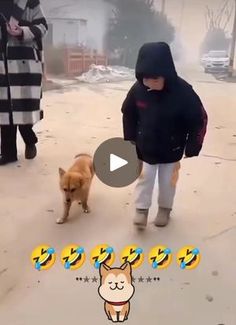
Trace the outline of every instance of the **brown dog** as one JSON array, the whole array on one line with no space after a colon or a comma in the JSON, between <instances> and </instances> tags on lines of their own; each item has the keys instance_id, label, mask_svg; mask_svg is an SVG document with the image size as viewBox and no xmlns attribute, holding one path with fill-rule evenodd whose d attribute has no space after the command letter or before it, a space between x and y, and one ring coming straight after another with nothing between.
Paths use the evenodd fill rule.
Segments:
<instances>
[{"instance_id":1,"label":"brown dog","mask_svg":"<svg viewBox=\"0 0 236 325\"><path fill-rule=\"evenodd\" d=\"M92 180L94 175L93 161L91 156L86 154L80 154L74 158L78 158L74 164L67 172L61 168L59 168L60 184L60 188L63 193L64 199L64 212L62 217L57 220L57 224L62 224L67 221L72 203L76 201L80 204L82 204L82 207L85 213L89 213L90 211L88 204L88 198Z\"/></svg>"}]
</instances>

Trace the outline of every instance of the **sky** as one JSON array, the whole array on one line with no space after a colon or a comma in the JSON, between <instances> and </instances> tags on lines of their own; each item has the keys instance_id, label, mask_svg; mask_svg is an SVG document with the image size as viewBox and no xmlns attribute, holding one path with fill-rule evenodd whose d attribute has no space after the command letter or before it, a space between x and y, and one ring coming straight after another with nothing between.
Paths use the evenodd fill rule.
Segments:
<instances>
[{"instance_id":1,"label":"sky","mask_svg":"<svg viewBox=\"0 0 236 325\"><path fill-rule=\"evenodd\" d=\"M194 61L198 58L199 50L200 45L207 31L205 18L206 6L216 10L225 0L166 0L166 15L176 28L178 34L182 41L187 53L187 58L189 61L194 60ZM232 31L232 26L233 20L232 18L228 28L229 33ZM160 7L161 0L156 0L155 3L159 10ZM230 0L232 5L234 0Z\"/></svg>"}]
</instances>

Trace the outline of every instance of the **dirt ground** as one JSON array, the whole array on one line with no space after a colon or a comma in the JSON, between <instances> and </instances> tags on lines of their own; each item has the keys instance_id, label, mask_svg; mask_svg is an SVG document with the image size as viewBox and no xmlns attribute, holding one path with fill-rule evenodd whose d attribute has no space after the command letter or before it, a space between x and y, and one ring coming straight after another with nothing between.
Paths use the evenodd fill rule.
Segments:
<instances>
[{"instance_id":1,"label":"dirt ground","mask_svg":"<svg viewBox=\"0 0 236 325\"><path fill-rule=\"evenodd\" d=\"M172 265L167 270L154 271L146 261L142 267L133 272L136 279L142 275L145 279L144 283L135 282L136 291L131 303L131 313L127 324L168 325L178 324L185 325L236 325L236 284L235 280L236 260L236 110L236 85L223 83L199 71L181 69L182 75L191 82L202 98L209 115L209 127L205 145L200 157L183 161L172 221L166 229L155 229L152 222L156 212L156 193L153 202L150 221L146 232L138 234L132 226L133 204L133 186L121 189L108 188L97 179L94 180L90 201L92 211L91 215L84 215L79 206L74 206L68 223L59 227L54 221L62 214L62 199L58 187L58 167L69 168L75 154L82 152L93 153L101 142L111 137L122 135L120 106L131 84L127 82L117 84L95 85L74 85L62 90L47 92L44 97L45 119L36 128L39 136L38 157L35 161L24 161L24 146L19 139L19 163L0 168L0 212L1 216L0 239L0 324L9 325L31 325L100 324L108 324L103 308L103 303L97 292L98 284L76 280L77 277L90 277L98 276L98 272L89 263L89 252L96 245L105 242L113 246L117 254L116 265L120 265L119 252L126 245L136 243L143 248L146 254L154 245L161 244L169 246L174 254ZM66 271L60 263L59 255L64 246L73 242L83 245L87 253L88 260L80 271ZM30 262L30 255L33 247L48 242L58 253L57 263L50 270L43 272L35 271ZM174 261L177 250L188 244L198 247L202 255L201 263L197 269L190 271L182 271ZM148 276L152 278L159 277L159 281L146 282Z\"/></svg>"}]
</instances>

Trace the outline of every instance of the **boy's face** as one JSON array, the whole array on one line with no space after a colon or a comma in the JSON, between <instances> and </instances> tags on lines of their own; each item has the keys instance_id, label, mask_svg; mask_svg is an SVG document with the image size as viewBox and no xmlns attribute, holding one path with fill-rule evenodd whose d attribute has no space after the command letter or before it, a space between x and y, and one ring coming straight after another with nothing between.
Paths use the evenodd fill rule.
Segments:
<instances>
[{"instance_id":1,"label":"boy's face","mask_svg":"<svg viewBox=\"0 0 236 325\"><path fill-rule=\"evenodd\" d=\"M151 90L155 90L160 91L164 89L165 81L166 80L162 77L159 77L155 78L144 78L143 81L144 85L150 89Z\"/></svg>"}]
</instances>

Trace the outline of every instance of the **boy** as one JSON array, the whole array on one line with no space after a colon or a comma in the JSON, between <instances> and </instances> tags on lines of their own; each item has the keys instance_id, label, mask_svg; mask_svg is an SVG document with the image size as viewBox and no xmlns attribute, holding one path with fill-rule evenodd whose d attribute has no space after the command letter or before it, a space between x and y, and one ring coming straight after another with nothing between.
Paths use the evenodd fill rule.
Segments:
<instances>
[{"instance_id":1,"label":"boy","mask_svg":"<svg viewBox=\"0 0 236 325\"><path fill-rule=\"evenodd\" d=\"M198 156L202 148L204 138L206 133L208 118L200 99L191 86L177 75L171 52L169 46L163 42L158 43L149 43L144 45L140 50L136 66L136 75L137 81L128 93L127 97L122 106L123 119L124 139L135 143L138 157L143 163L143 170L135 190L136 202L136 214L134 220L134 224L140 228L146 228L148 216L152 201L152 197L157 171L158 169L159 183L159 199L158 197L159 208L155 222L156 227L165 227L168 223L173 205L180 162L184 154L187 158Z\"/></svg>"}]
</instances>

